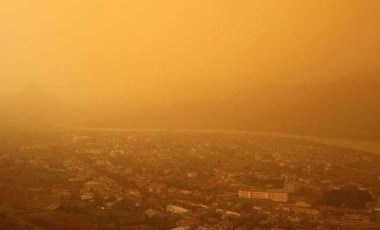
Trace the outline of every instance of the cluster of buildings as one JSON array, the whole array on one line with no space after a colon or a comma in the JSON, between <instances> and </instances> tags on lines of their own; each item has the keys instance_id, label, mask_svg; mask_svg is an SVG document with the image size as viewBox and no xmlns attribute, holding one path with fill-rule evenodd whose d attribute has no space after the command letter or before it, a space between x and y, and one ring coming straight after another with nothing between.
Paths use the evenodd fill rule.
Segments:
<instances>
[{"instance_id":1,"label":"cluster of buildings","mask_svg":"<svg viewBox=\"0 0 380 230\"><path fill-rule=\"evenodd\" d=\"M350 151L334 147L281 138L257 137L249 134L208 132L180 132L134 131L122 133L96 133L76 131L63 131L57 134L47 136L47 140L31 137L27 143L20 143L17 149L19 156L1 155L0 160L5 165L12 165L26 171L39 170L37 175L58 175L50 182L36 183L40 180L18 185L26 188L35 202L39 201L45 205L37 206L50 210L60 210L70 212L80 209L85 210L93 210L90 215L103 215L102 212L120 212L135 217L117 220L123 223L128 219L159 228L160 223L174 228L195 229L225 229L239 227L263 229L278 228L276 229L304 228L311 223L322 228L348 222L352 224L376 223L380 212L376 212L377 202L376 198L380 191L378 183L379 170L375 165L380 162L379 157ZM367 189L375 199L371 209L351 210L344 207L326 207L321 202L324 191L333 188L339 188L349 181L361 189ZM372 172L371 176L359 173L366 167ZM358 175L350 178L346 172L354 172ZM368 215L368 211L373 211L373 217Z\"/></svg>"}]
</instances>

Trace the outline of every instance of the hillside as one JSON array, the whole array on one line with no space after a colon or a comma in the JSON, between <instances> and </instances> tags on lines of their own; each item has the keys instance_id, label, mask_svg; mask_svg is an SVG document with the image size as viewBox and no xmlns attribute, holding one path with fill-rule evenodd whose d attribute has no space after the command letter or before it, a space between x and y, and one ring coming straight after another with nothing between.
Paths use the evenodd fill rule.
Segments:
<instances>
[{"instance_id":1,"label":"hillside","mask_svg":"<svg viewBox=\"0 0 380 230\"><path fill-rule=\"evenodd\" d=\"M380 81L349 81L328 83L289 85L270 85L252 91L242 92L234 98L224 101L189 101L168 106L159 106L130 111L114 111L103 114L103 118L99 118L97 122L86 124L97 126L137 128L166 128L205 129L235 129L282 132L288 133L310 135L344 137L351 137L365 139L375 139L380 140L380 107L378 103L380 99Z\"/></svg>"},{"instance_id":2,"label":"hillside","mask_svg":"<svg viewBox=\"0 0 380 230\"><path fill-rule=\"evenodd\" d=\"M41 88L35 86L26 88L22 93L14 97L0 98L1 112L1 126L28 126L58 124L70 124L76 126L131 128L203 129L231 129L248 130L322 136L356 138L368 140L380 140L380 107L378 103L380 99L380 81L370 80L344 81L329 83L289 85L269 85L249 91L241 92L233 98L222 101L188 101L164 106L160 105L130 109L127 104L120 108L93 108L81 109L69 106Z\"/></svg>"},{"instance_id":3,"label":"hillside","mask_svg":"<svg viewBox=\"0 0 380 230\"><path fill-rule=\"evenodd\" d=\"M0 126L17 127L30 127L54 124L72 119L74 114L76 113L73 108L65 104L57 98L40 87L35 85L29 85L21 93L17 95L0 98Z\"/></svg>"}]
</instances>

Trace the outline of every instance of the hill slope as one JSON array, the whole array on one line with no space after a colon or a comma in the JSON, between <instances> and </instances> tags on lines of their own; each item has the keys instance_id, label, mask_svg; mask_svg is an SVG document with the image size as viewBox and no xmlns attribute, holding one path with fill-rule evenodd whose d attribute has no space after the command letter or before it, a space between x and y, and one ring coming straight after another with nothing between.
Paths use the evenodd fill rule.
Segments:
<instances>
[{"instance_id":1,"label":"hill slope","mask_svg":"<svg viewBox=\"0 0 380 230\"><path fill-rule=\"evenodd\" d=\"M27 87L18 95L0 98L0 126L19 127L30 127L44 125L49 125L65 121L66 120L71 119L74 113L73 109L40 87L35 85L31 85Z\"/></svg>"},{"instance_id":2,"label":"hill slope","mask_svg":"<svg viewBox=\"0 0 380 230\"><path fill-rule=\"evenodd\" d=\"M233 98L222 101L190 101L169 105L129 109L127 104L122 108L93 108L89 110L74 108L66 105L50 94L38 87L28 87L20 95L0 99L0 125L8 125L27 126L69 123L75 120L80 121L71 124L81 126L129 128L208 129L233 129L248 130L322 136L349 137L371 140L380 140L380 81L370 80L346 81L330 83L287 85L270 85L241 93Z\"/></svg>"},{"instance_id":3,"label":"hill slope","mask_svg":"<svg viewBox=\"0 0 380 230\"><path fill-rule=\"evenodd\" d=\"M348 81L331 83L290 85L272 85L245 92L234 98L224 101L190 101L168 106L159 106L133 111L121 111L104 114L103 121L97 123L105 126L125 127L132 128L178 128L195 129L199 128L206 129L240 129L264 131L272 131L310 135L327 136L352 137L366 139L380 139L380 81Z\"/></svg>"}]
</instances>

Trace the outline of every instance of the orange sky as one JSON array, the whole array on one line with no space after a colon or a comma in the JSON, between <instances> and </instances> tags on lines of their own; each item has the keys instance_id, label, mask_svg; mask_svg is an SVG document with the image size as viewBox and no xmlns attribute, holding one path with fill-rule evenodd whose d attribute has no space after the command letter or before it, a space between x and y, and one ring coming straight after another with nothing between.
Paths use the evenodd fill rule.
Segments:
<instances>
[{"instance_id":1,"label":"orange sky","mask_svg":"<svg viewBox=\"0 0 380 230\"><path fill-rule=\"evenodd\" d=\"M79 0L52 1L48 0L10 0L0 2L0 89L3 94L16 92L27 83L40 84L68 102L81 104L90 103L142 103L188 99L219 98L254 85L269 82L321 81L351 77L380 76L380 1L376 0L239 0L235 1L227 0Z\"/></svg>"}]
</instances>

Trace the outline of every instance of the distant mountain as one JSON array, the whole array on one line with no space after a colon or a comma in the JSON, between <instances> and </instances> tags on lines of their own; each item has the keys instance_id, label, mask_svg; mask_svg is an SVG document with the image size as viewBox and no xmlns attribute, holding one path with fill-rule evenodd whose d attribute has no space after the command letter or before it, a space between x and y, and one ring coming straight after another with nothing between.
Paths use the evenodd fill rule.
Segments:
<instances>
[{"instance_id":1,"label":"distant mountain","mask_svg":"<svg viewBox=\"0 0 380 230\"><path fill-rule=\"evenodd\" d=\"M136 108L132 109L126 104L125 108L104 108L79 109L67 105L49 93L37 86L29 86L20 94L14 97L0 98L0 125L32 126L54 124L67 124L75 126L80 126L130 128L201 129L226 129L249 130L271 132L281 132L294 134L356 138L370 140L380 140L380 80L361 80L359 81L344 81L329 83L286 85L271 85L242 92L233 98L222 101L190 101L169 105Z\"/></svg>"},{"instance_id":2,"label":"distant mountain","mask_svg":"<svg viewBox=\"0 0 380 230\"><path fill-rule=\"evenodd\" d=\"M180 103L169 106L159 106L133 112L129 111L114 113L111 120L105 114L105 119L93 125L108 126L134 128L159 128L210 129L233 129L281 132L296 134L324 136L349 137L365 139L373 139L380 140L380 81L374 80L364 80L360 81L343 81L330 83L285 85L270 85L245 92L241 92L239 96L223 101L193 101Z\"/></svg>"},{"instance_id":3,"label":"distant mountain","mask_svg":"<svg viewBox=\"0 0 380 230\"><path fill-rule=\"evenodd\" d=\"M303 134L329 136L357 137L365 139L380 139L380 81L374 80L363 80L361 81L345 81L330 83L291 85L287 86L279 85L267 87L259 92L253 92L246 95L246 99L240 98L234 104L245 104L246 108L240 108L240 111L246 110L246 115L251 115L252 120L248 117L244 118L246 124L250 124L258 126L264 129L271 129L275 131L279 131Z\"/></svg>"},{"instance_id":4,"label":"distant mountain","mask_svg":"<svg viewBox=\"0 0 380 230\"><path fill-rule=\"evenodd\" d=\"M67 105L51 94L39 86L37 85L28 85L21 93L17 95L0 98L0 126L19 127L17 126L27 127L56 124L62 122L72 119L75 113L76 113L73 108Z\"/></svg>"},{"instance_id":5,"label":"distant mountain","mask_svg":"<svg viewBox=\"0 0 380 230\"><path fill-rule=\"evenodd\" d=\"M368 139L380 139L380 81L372 80L364 80L360 81L343 81L330 83L287 85L276 85L268 86L260 90L248 93L230 103L237 116L235 119L241 121L240 127L254 128L258 129L310 135L329 136L341 136Z\"/></svg>"}]
</instances>

